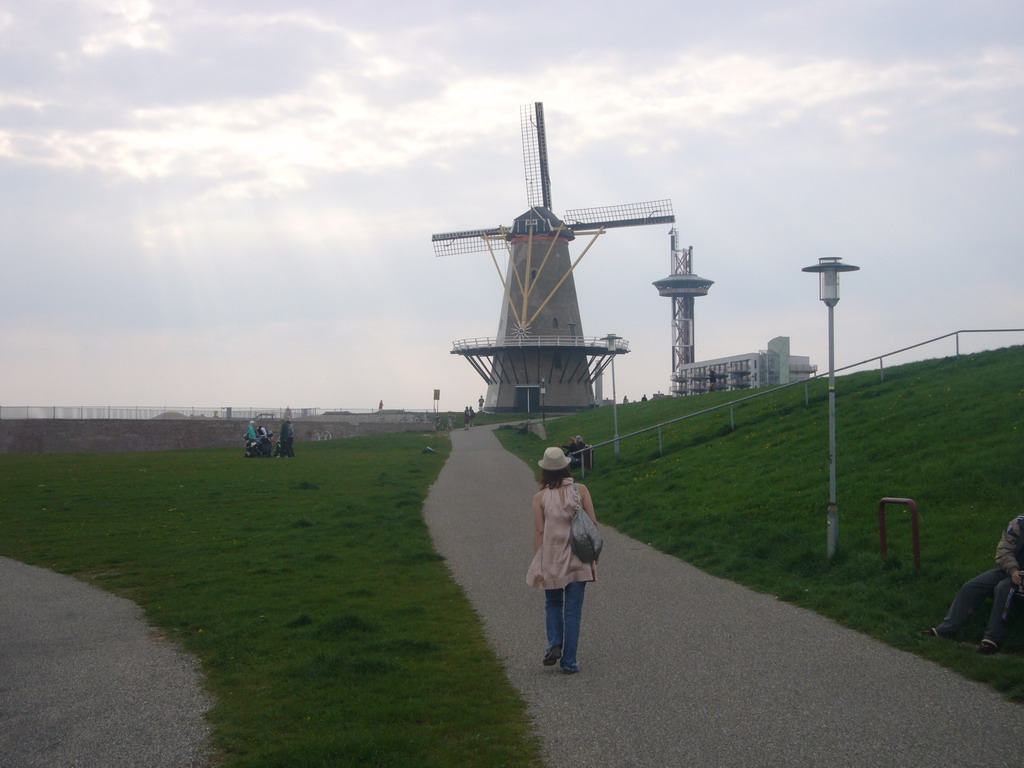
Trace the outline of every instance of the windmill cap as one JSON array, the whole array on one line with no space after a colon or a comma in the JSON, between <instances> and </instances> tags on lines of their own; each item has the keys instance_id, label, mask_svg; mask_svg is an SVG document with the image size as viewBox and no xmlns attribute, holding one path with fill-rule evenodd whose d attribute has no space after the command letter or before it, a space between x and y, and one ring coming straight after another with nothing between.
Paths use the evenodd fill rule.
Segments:
<instances>
[{"instance_id":1,"label":"windmill cap","mask_svg":"<svg viewBox=\"0 0 1024 768\"><path fill-rule=\"evenodd\" d=\"M548 209L541 206L534 206L514 220L509 238L529 237L532 233L533 237L554 235L559 227L564 227L558 235L567 240L572 240L576 237L572 230L565 226L563 221Z\"/></svg>"}]
</instances>

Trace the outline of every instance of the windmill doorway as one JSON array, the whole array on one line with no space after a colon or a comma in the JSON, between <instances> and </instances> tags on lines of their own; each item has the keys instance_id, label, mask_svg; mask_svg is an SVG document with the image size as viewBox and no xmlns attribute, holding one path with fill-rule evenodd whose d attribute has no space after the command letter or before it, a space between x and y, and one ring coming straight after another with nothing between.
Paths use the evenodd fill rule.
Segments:
<instances>
[{"instance_id":1,"label":"windmill doorway","mask_svg":"<svg viewBox=\"0 0 1024 768\"><path fill-rule=\"evenodd\" d=\"M541 403L540 386L516 386L515 393L515 411L521 413L534 413L539 412Z\"/></svg>"}]
</instances>

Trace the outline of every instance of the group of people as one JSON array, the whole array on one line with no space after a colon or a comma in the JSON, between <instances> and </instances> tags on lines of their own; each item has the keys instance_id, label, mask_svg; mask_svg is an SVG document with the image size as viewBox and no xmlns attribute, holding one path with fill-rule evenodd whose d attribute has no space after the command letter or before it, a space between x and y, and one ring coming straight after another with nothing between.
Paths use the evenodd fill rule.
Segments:
<instances>
[{"instance_id":1,"label":"group of people","mask_svg":"<svg viewBox=\"0 0 1024 768\"><path fill-rule=\"evenodd\" d=\"M245 437L247 449L246 456L251 457L294 457L293 445L294 441L294 432L291 420L287 418L281 425L279 437L276 445L272 441L274 433L267 430L264 425L257 425L254 420L250 420Z\"/></svg>"},{"instance_id":2,"label":"group of people","mask_svg":"<svg viewBox=\"0 0 1024 768\"><path fill-rule=\"evenodd\" d=\"M586 444L581 435L575 435L567 444L563 449L565 454L569 457L570 463L569 465L570 469L577 469L584 466L585 459L589 459L589 455L584 452L590 447ZM586 465L589 469L590 464L588 460Z\"/></svg>"}]
</instances>

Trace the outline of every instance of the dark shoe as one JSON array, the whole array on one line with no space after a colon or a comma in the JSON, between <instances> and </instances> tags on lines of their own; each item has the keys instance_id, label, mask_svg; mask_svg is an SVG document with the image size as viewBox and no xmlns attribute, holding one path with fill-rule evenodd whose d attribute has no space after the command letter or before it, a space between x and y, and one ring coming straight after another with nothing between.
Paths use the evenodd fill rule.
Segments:
<instances>
[{"instance_id":1,"label":"dark shoe","mask_svg":"<svg viewBox=\"0 0 1024 768\"><path fill-rule=\"evenodd\" d=\"M579 672L579 665L574 665L572 666L562 666L561 668L563 673L568 674L574 674Z\"/></svg>"},{"instance_id":2,"label":"dark shoe","mask_svg":"<svg viewBox=\"0 0 1024 768\"><path fill-rule=\"evenodd\" d=\"M545 656L543 659L543 666L553 666L561 657L561 646L554 646Z\"/></svg>"},{"instance_id":3,"label":"dark shoe","mask_svg":"<svg viewBox=\"0 0 1024 768\"><path fill-rule=\"evenodd\" d=\"M981 642L977 649L977 653L987 655L995 654L998 650L998 645L990 640L984 639Z\"/></svg>"},{"instance_id":4,"label":"dark shoe","mask_svg":"<svg viewBox=\"0 0 1024 768\"><path fill-rule=\"evenodd\" d=\"M933 628L923 629L918 631L918 634L934 637L939 637L937 631Z\"/></svg>"}]
</instances>

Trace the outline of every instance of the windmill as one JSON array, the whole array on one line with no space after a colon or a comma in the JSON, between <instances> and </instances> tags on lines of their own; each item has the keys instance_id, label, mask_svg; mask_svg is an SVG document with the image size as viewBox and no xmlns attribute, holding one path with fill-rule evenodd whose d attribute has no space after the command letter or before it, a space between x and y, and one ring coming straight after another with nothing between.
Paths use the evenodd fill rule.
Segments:
<instances>
[{"instance_id":1,"label":"windmill","mask_svg":"<svg viewBox=\"0 0 1024 768\"><path fill-rule=\"evenodd\" d=\"M482 252L489 252L503 286L503 299L497 337L456 340L450 353L465 357L488 385L485 408L499 412L535 412L545 407L560 411L584 409L594 402L593 385L614 355L628 353L628 341L584 336L573 275L574 270L599 237L609 229L675 222L670 199L567 211L563 222L552 211L543 105L539 102L520 108L528 209L508 226L435 234L432 239L436 256ZM591 237L579 255L572 261L568 244L578 235ZM497 254L507 262L503 273Z\"/></svg>"}]
</instances>

